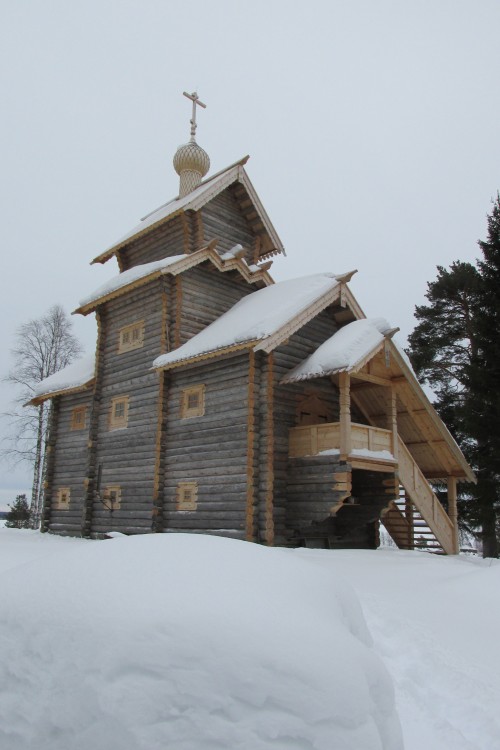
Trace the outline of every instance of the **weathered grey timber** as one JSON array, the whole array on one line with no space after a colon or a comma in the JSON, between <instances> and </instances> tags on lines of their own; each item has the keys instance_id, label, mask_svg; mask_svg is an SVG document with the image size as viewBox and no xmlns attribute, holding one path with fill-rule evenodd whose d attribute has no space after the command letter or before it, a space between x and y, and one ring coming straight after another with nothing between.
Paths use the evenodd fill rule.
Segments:
<instances>
[{"instance_id":1,"label":"weathered grey timber","mask_svg":"<svg viewBox=\"0 0 500 750\"><path fill-rule=\"evenodd\" d=\"M204 233L204 242L206 243L215 238L219 239L218 249L225 252L238 243L248 250L246 256L247 263L252 263L256 261L254 257L254 249L256 236L242 212L235 194L235 188L232 186L216 197L200 210Z\"/></svg>"},{"instance_id":2,"label":"weathered grey timber","mask_svg":"<svg viewBox=\"0 0 500 750\"><path fill-rule=\"evenodd\" d=\"M236 271L224 273L219 273L210 263L206 263L185 273L179 280L180 297L179 312L179 344L184 343L202 330L230 308L240 299L256 290L242 279L241 275Z\"/></svg>"},{"instance_id":3,"label":"weathered grey timber","mask_svg":"<svg viewBox=\"0 0 500 750\"><path fill-rule=\"evenodd\" d=\"M164 456L164 531L195 531L220 534L245 539L245 528L247 489L247 440L248 357L246 353L175 370L170 375L168 414L166 418L166 444ZM200 384L205 385L205 415L196 417L181 418L181 401L183 389ZM198 490L196 511L177 510L177 488L180 481L197 482Z\"/></svg>"},{"instance_id":4,"label":"weathered grey timber","mask_svg":"<svg viewBox=\"0 0 500 750\"><path fill-rule=\"evenodd\" d=\"M49 462L47 468L47 481L46 500L43 517L43 530L73 535L80 535L81 525L81 517L84 501L85 489L84 485L86 457L88 449L90 394L84 392L59 397L55 402L53 432L49 439ZM86 407L86 425L84 429L72 430L71 426L73 410L78 407ZM70 492L70 500L68 509L58 507L57 500L58 487L68 488Z\"/></svg>"},{"instance_id":5,"label":"weathered grey timber","mask_svg":"<svg viewBox=\"0 0 500 750\"><path fill-rule=\"evenodd\" d=\"M267 331L267 315L274 319L275 310L267 306L265 317L257 302L233 339L176 359L165 357L155 371L153 361L192 340L241 300L272 281L266 274L270 258L284 249L244 171L242 161L204 183L192 200L173 203L153 222L95 259L102 263L115 252L120 272L171 256L189 255L210 245L206 252L161 271L161 277L133 280L78 312L96 311L98 334L94 380L68 392L42 395L54 399L51 415L42 531L97 537L115 529L127 534L181 532L214 534L271 545L369 548L376 546L379 516L400 490L397 470L398 427L408 435L408 446L422 444L422 456L436 476L454 466L451 477L469 476L452 446L436 467L433 457L437 445L446 444L432 414L423 428L420 406L413 382L402 399L402 369L391 369L387 336L369 357L363 373L353 372L351 387L346 367L325 371L320 368L303 380L281 381L343 327L364 316L347 287L348 277L324 274L313 277L310 305L276 296L280 314L287 313L280 328ZM382 440L385 454L367 447L371 455L361 461L348 446L356 428L369 441ZM333 451L322 455L318 447L319 424L326 427L331 440L342 434ZM74 411L85 405L85 428L74 428ZM421 481L416 447L406 466ZM295 427L300 447L295 454L290 433ZM244 251L218 258L238 244ZM263 268L254 266L266 258Z\"/></svg>"}]
</instances>

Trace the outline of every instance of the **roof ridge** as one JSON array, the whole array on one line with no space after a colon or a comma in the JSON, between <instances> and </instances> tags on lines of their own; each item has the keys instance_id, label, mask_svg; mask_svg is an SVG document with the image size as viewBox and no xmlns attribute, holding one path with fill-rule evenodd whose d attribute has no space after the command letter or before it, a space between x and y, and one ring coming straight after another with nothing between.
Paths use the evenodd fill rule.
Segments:
<instances>
[{"instance_id":1,"label":"roof ridge","mask_svg":"<svg viewBox=\"0 0 500 750\"><path fill-rule=\"evenodd\" d=\"M197 187L198 188L204 186L221 175L237 166L244 166L251 156L247 155L239 160L220 170L201 182ZM156 208L144 216L140 218L141 222L146 220L154 214L180 198L180 195L177 195Z\"/></svg>"}]
</instances>

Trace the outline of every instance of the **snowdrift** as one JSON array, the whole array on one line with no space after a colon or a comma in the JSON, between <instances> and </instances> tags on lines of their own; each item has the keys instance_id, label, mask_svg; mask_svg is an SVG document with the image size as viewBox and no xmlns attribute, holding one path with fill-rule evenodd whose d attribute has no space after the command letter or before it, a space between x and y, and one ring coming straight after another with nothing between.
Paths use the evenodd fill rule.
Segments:
<instances>
[{"instance_id":1,"label":"snowdrift","mask_svg":"<svg viewBox=\"0 0 500 750\"><path fill-rule=\"evenodd\" d=\"M288 551L214 537L166 534L57 545L57 551L4 573L0 622L0 747L4 750L166 750L257 750L272 748L276 750L401 750L402 741L390 677L374 652L357 599L349 588L340 585L334 573Z\"/></svg>"}]
</instances>

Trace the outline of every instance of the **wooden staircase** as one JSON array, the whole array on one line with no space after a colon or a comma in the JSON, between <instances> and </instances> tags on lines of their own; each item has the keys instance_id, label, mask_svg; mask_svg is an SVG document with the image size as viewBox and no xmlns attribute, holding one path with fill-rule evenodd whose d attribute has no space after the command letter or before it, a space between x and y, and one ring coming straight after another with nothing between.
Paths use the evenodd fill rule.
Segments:
<instances>
[{"instance_id":1,"label":"wooden staircase","mask_svg":"<svg viewBox=\"0 0 500 750\"><path fill-rule=\"evenodd\" d=\"M420 549L437 554L443 554L444 550L434 534L406 494L404 489L401 485L399 498L393 501L388 508L383 512L381 520L386 529L399 548L407 550Z\"/></svg>"},{"instance_id":2,"label":"wooden staircase","mask_svg":"<svg viewBox=\"0 0 500 750\"><path fill-rule=\"evenodd\" d=\"M382 521L399 548L410 549L417 547L424 547L436 552L442 551L448 554L456 554L458 550L454 526L423 474L403 442L399 437L398 442L398 468L399 480L405 491L405 495L414 506L410 514L402 501L393 503L384 515Z\"/></svg>"}]
</instances>

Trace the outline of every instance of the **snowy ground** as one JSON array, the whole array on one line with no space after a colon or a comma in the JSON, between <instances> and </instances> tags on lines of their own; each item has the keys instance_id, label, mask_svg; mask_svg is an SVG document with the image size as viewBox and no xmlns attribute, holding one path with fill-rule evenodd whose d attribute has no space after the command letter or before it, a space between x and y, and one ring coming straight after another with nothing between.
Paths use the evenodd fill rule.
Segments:
<instances>
[{"instance_id":1,"label":"snowy ground","mask_svg":"<svg viewBox=\"0 0 500 750\"><path fill-rule=\"evenodd\" d=\"M422 552L273 550L234 541L194 535L160 535L93 542L0 528L0 572L2 576L2 602L0 606L0 747L4 750L163 750L223 750L400 750L402 744L392 701L391 676L406 750L500 750L500 650L496 647L500 617L500 563L470 558L438 558ZM356 600L361 602L373 645Z\"/></svg>"}]
</instances>

